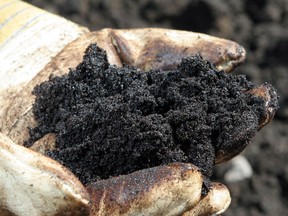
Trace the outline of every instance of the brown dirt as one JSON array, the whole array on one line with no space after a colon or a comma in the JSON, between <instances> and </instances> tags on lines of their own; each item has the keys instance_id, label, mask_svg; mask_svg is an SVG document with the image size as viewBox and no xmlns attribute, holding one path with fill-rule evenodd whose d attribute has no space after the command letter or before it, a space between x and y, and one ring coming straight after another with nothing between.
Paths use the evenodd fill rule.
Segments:
<instances>
[{"instance_id":1,"label":"brown dirt","mask_svg":"<svg viewBox=\"0 0 288 216\"><path fill-rule=\"evenodd\" d=\"M195 31L206 33L230 39L244 45L248 54L246 63L237 69L236 73L247 74L248 78L257 83L268 82L277 87L280 98L280 108L276 114L274 121L263 129L244 153L254 169L253 178L236 183L226 183L232 194L232 204L224 215L250 216L269 215L285 215L288 211L288 167L286 166L288 159L288 74L287 67L288 61L286 53L288 49L288 0L243 0L239 1L227 0L181 0L177 1L167 0L137 0L133 1L93 0L28 0L34 4L56 13L60 14L76 22L95 30L105 27L118 28L147 27L162 27ZM214 177L225 183L221 176L221 172L216 170L219 174Z\"/></svg>"}]
</instances>

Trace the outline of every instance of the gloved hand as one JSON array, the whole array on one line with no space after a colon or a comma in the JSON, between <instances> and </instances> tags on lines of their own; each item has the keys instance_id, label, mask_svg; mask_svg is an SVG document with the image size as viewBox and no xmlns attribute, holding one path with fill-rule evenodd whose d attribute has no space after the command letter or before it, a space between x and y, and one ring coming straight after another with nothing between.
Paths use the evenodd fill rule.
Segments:
<instances>
[{"instance_id":1,"label":"gloved hand","mask_svg":"<svg viewBox=\"0 0 288 216\"><path fill-rule=\"evenodd\" d=\"M245 59L245 52L242 47L233 42L205 35L188 32L159 29L117 30L107 29L101 31L88 33L83 35L68 45L42 69L35 64L38 55L34 53L28 60L32 62L31 67L27 68L28 78L12 72L19 70L18 66L12 67L6 63L8 70L2 70L0 75L4 74L9 84L1 84L0 97L0 117L2 125L0 129L0 215L7 215L120 215L209 215L222 213L230 204L230 193L224 185L217 183L213 183L209 192L206 196L201 196L203 177L197 167L192 164L177 163L141 170L131 174L91 183L85 186L68 170L57 162L39 153L55 147L55 138L52 133L39 140L29 149L21 146L28 136L28 127L33 127L35 123L31 109L34 99L30 92L36 85L48 79L51 74L60 75L68 72L68 68L74 67L81 61L84 50L90 43L95 42L107 51L109 62L120 66L128 64L140 67L144 70L173 68L179 63L181 58L195 54L201 54L203 58L211 61L219 68L228 72ZM225 160L233 157L225 154ZM9 52L16 55L17 49ZM38 48L39 56L43 50ZM32 41L37 44L37 38ZM265 96L266 90L261 91ZM269 113L267 120L272 117ZM2 48L6 46L0 46L0 54ZM218 162L224 162L220 158Z\"/></svg>"},{"instance_id":2,"label":"gloved hand","mask_svg":"<svg viewBox=\"0 0 288 216\"><path fill-rule=\"evenodd\" d=\"M7 136L0 134L0 169L1 181L0 211L1 215L107 215L210 215L223 212L230 205L230 193L224 185L217 183L213 183L210 191L205 197L201 197L202 181L203 181L201 173L194 165L188 164L178 163L141 170L128 175L120 176L92 183L84 187L73 174L55 161L38 153L21 146L13 143Z\"/></svg>"}]
</instances>

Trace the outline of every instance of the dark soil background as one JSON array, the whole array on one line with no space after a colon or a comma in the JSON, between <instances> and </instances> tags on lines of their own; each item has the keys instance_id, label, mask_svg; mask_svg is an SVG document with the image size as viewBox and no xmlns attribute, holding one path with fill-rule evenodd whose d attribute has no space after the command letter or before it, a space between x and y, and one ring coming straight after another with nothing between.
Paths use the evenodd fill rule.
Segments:
<instances>
[{"instance_id":1,"label":"dark soil background","mask_svg":"<svg viewBox=\"0 0 288 216\"><path fill-rule=\"evenodd\" d=\"M229 187L232 197L232 203L224 216L230 216L287 215L288 209L288 92L288 59L287 55L288 47L288 0L179 0L175 1L169 0L82 0L27 0L31 3L47 10L61 15L75 22L88 27L92 30L100 29L105 27L118 28L159 27L196 31L205 33L233 40L244 46L247 51L247 61L235 73L246 74L249 79L257 83L269 82L277 87L280 98L280 107L273 122L260 131L249 147L243 153L253 167L254 173L251 178L234 183L225 182L221 177L221 169L216 169L215 179L224 183Z\"/></svg>"}]
</instances>

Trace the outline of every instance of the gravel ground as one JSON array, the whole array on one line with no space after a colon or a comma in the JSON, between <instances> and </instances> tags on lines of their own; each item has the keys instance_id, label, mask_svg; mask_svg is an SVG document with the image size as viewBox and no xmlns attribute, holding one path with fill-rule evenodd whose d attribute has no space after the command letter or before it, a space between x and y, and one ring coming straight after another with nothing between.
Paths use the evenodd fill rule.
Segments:
<instances>
[{"instance_id":1,"label":"gravel ground","mask_svg":"<svg viewBox=\"0 0 288 216\"><path fill-rule=\"evenodd\" d=\"M62 15L75 22L89 27L92 31L106 27L117 28L152 27L161 27L202 32L236 41L244 46L248 52L247 61L234 73L246 74L251 81L258 83L268 82L277 87L280 98L280 108L275 117L274 121L259 132L255 139L243 153L250 163L254 171L254 175L248 179L233 183L225 182L222 168L216 168L215 178L228 186L233 198L231 206L224 215L229 216L235 216L286 215L288 211L288 168L287 164L288 158L288 72L287 68L288 60L286 53L288 49L288 0L180 0L176 1L168 0L129 0L123 1L101 0L28 0L33 4L55 13Z\"/></svg>"}]
</instances>

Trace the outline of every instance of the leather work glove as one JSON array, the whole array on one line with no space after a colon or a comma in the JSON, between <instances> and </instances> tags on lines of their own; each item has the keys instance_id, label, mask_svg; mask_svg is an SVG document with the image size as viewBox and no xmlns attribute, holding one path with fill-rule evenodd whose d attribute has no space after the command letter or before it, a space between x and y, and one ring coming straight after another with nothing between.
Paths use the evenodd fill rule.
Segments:
<instances>
[{"instance_id":1,"label":"leather work glove","mask_svg":"<svg viewBox=\"0 0 288 216\"><path fill-rule=\"evenodd\" d=\"M230 72L245 59L245 52L243 48L234 42L198 33L161 29L141 29L121 30L105 29L91 33L86 29L57 16L51 14L20 1L2 0L0 4L0 61L1 65L0 74L0 209L0 215L34 216L43 215L92 215L179 215L188 216L221 214L227 209L231 200L228 189L220 183L212 183L211 188L206 196L201 195L203 177L199 169L191 163L177 163L140 170L130 174L90 183L85 186L66 168L42 153L54 147L55 141L55 136L51 135L46 136L37 141L30 149L23 147L23 143L29 136L28 129L36 125L32 110L32 105L35 99L31 92L36 85L48 79L52 75L61 75L67 73L69 68L75 68L82 59L83 54L87 46L91 43L96 43L107 52L109 63L119 66L126 64L136 66L144 70L175 68L182 58L200 53L204 58L214 63L217 68L226 72ZM271 118L270 114L267 119Z\"/></svg>"}]
</instances>

